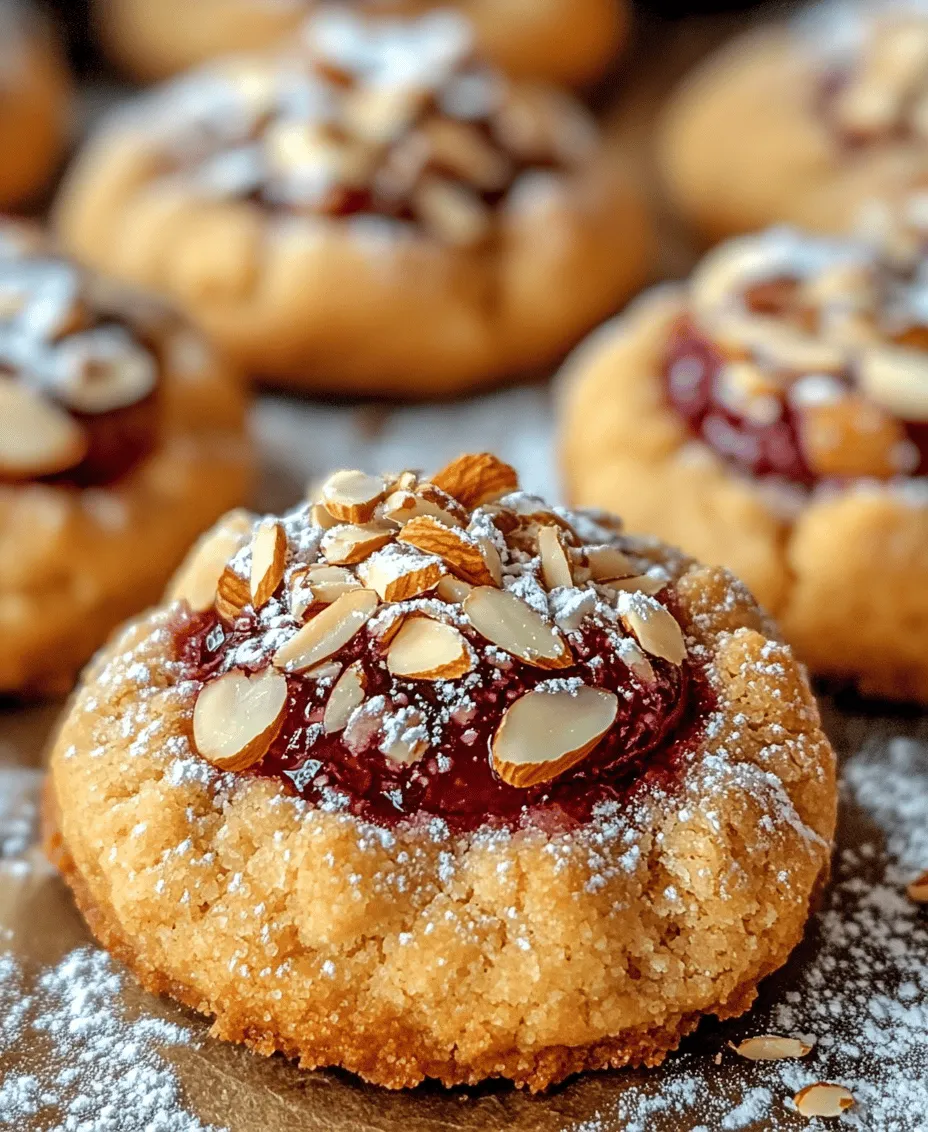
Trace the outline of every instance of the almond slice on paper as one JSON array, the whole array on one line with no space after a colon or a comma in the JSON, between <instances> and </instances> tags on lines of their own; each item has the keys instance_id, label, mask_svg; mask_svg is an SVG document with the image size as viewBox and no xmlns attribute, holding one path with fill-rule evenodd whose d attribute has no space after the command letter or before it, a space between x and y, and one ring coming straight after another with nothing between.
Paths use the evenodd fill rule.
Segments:
<instances>
[{"instance_id":1,"label":"almond slice on paper","mask_svg":"<svg viewBox=\"0 0 928 1132\"><path fill-rule=\"evenodd\" d=\"M372 518L377 505L385 498L387 485L382 477L369 475L358 470L345 470L334 473L323 485L321 502L329 514L339 522L361 524L366 523Z\"/></svg>"},{"instance_id":2,"label":"almond slice on paper","mask_svg":"<svg viewBox=\"0 0 928 1132\"><path fill-rule=\"evenodd\" d=\"M815 1083L802 1088L792 1099L799 1113L806 1118L820 1117L831 1118L839 1117L856 1103L853 1094L845 1086L829 1083Z\"/></svg>"},{"instance_id":3,"label":"almond slice on paper","mask_svg":"<svg viewBox=\"0 0 928 1132\"><path fill-rule=\"evenodd\" d=\"M537 540L541 563L543 581L548 590L563 587L568 588L573 586L573 578L569 557L558 528L553 526L543 526L538 529Z\"/></svg>"},{"instance_id":4,"label":"almond slice on paper","mask_svg":"<svg viewBox=\"0 0 928 1132\"><path fill-rule=\"evenodd\" d=\"M476 630L490 642L529 664L543 668L559 668L568 666L574 661L569 646L558 631L514 594L494 587L478 586L463 601L464 612Z\"/></svg>"},{"instance_id":5,"label":"almond slice on paper","mask_svg":"<svg viewBox=\"0 0 928 1132\"><path fill-rule=\"evenodd\" d=\"M737 1045L729 1043L730 1048L740 1056L753 1061L767 1061L802 1058L812 1051L813 1046L798 1039L773 1035L759 1035L744 1040Z\"/></svg>"},{"instance_id":6,"label":"almond slice on paper","mask_svg":"<svg viewBox=\"0 0 928 1132\"><path fill-rule=\"evenodd\" d=\"M424 617L411 617L406 620L390 644L387 656L387 666L392 675L411 679L440 680L457 679L472 668L471 655L464 638L458 630L450 625Z\"/></svg>"},{"instance_id":7,"label":"almond slice on paper","mask_svg":"<svg viewBox=\"0 0 928 1132\"><path fill-rule=\"evenodd\" d=\"M618 596L618 610L620 618L644 650L651 655L664 659L675 665L682 664L687 654L685 641L679 624L670 612L652 597L640 592L632 593L620 592Z\"/></svg>"},{"instance_id":8,"label":"almond slice on paper","mask_svg":"<svg viewBox=\"0 0 928 1132\"><path fill-rule=\"evenodd\" d=\"M431 482L454 498L466 508L471 509L519 489L518 476L514 468L506 464L490 453L464 454L453 461L431 478Z\"/></svg>"},{"instance_id":9,"label":"almond slice on paper","mask_svg":"<svg viewBox=\"0 0 928 1132\"><path fill-rule=\"evenodd\" d=\"M453 573L474 585L489 586L497 584L496 578L478 541L466 533L455 528L448 528L430 516L419 516L409 521L397 535L398 540L413 546L425 553L442 559Z\"/></svg>"},{"instance_id":10,"label":"almond slice on paper","mask_svg":"<svg viewBox=\"0 0 928 1132\"><path fill-rule=\"evenodd\" d=\"M371 590L359 589L343 594L298 630L296 634L276 651L272 660L276 667L300 673L333 655L354 637L376 610L379 603L377 595Z\"/></svg>"},{"instance_id":11,"label":"almond slice on paper","mask_svg":"<svg viewBox=\"0 0 928 1132\"><path fill-rule=\"evenodd\" d=\"M461 604L472 591L474 587L469 583L452 575L443 575L436 588L436 595L442 600L454 604Z\"/></svg>"},{"instance_id":12,"label":"almond slice on paper","mask_svg":"<svg viewBox=\"0 0 928 1132\"><path fill-rule=\"evenodd\" d=\"M217 611L224 620L232 621L236 620L251 600L251 593L249 583L232 569L230 565L226 565L219 577L216 589L215 605Z\"/></svg>"},{"instance_id":13,"label":"almond slice on paper","mask_svg":"<svg viewBox=\"0 0 928 1132\"><path fill-rule=\"evenodd\" d=\"M908 884L906 891L909 898L916 903L923 904L928 904L928 871L926 871L920 877Z\"/></svg>"},{"instance_id":14,"label":"almond slice on paper","mask_svg":"<svg viewBox=\"0 0 928 1132\"><path fill-rule=\"evenodd\" d=\"M323 725L326 735L343 730L354 710L364 702L366 681L360 662L355 662L346 668L332 688L324 710Z\"/></svg>"},{"instance_id":15,"label":"almond slice on paper","mask_svg":"<svg viewBox=\"0 0 928 1132\"><path fill-rule=\"evenodd\" d=\"M0 478L27 480L63 472L78 465L87 453L88 439L86 432L68 413L23 384L6 378L0 378Z\"/></svg>"},{"instance_id":16,"label":"almond slice on paper","mask_svg":"<svg viewBox=\"0 0 928 1132\"><path fill-rule=\"evenodd\" d=\"M436 559L430 559L412 552L407 555L399 555L394 552L397 548L391 548L376 553L360 566L360 574L365 586L375 591L382 600L392 602L407 601L432 589L445 574L445 569L442 563Z\"/></svg>"},{"instance_id":17,"label":"almond slice on paper","mask_svg":"<svg viewBox=\"0 0 928 1132\"><path fill-rule=\"evenodd\" d=\"M613 692L584 685L574 691L531 691L517 700L509 707L494 737L492 747L494 769L505 782L518 788L527 788L553 779L581 761L607 733L617 716L618 698Z\"/></svg>"},{"instance_id":18,"label":"almond slice on paper","mask_svg":"<svg viewBox=\"0 0 928 1132\"><path fill-rule=\"evenodd\" d=\"M203 612L212 607L216 598L219 579L229 561L243 545L252 525L244 512L227 515L196 547L172 583L170 591L170 600L185 600L193 612Z\"/></svg>"},{"instance_id":19,"label":"almond slice on paper","mask_svg":"<svg viewBox=\"0 0 928 1132\"><path fill-rule=\"evenodd\" d=\"M198 695L193 714L193 737L198 754L223 771L241 771L254 765L264 757L280 730L286 713L288 694L287 679L272 667L253 675L237 670L230 671L204 685Z\"/></svg>"},{"instance_id":20,"label":"almond slice on paper","mask_svg":"<svg viewBox=\"0 0 928 1132\"><path fill-rule=\"evenodd\" d=\"M371 522L357 525L341 525L330 529L322 539L321 548L326 561L334 565L356 564L366 559L371 554L393 540L397 533L394 527L381 522Z\"/></svg>"},{"instance_id":21,"label":"almond slice on paper","mask_svg":"<svg viewBox=\"0 0 928 1132\"><path fill-rule=\"evenodd\" d=\"M250 592L255 609L261 608L274 593L282 580L286 564L288 544L286 534L281 523L275 520L262 522L255 533L252 543L252 562L250 580Z\"/></svg>"}]
</instances>

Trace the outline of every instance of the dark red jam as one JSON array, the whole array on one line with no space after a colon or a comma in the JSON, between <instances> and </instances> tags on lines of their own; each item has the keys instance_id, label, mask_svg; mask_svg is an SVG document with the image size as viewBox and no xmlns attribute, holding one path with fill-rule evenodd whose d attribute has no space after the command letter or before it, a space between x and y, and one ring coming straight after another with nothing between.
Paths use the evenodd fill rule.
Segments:
<instances>
[{"instance_id":1,"label":"dark red jam","mask_svg":"<svg viewBox=\"0 0 928 1132\"><path fill-rule=\"evenodd\" d=\"M514 660L505 672L482 659L470 678L445 682L398 680L389 674L383 660L384 646L363 629L336 657L340 665L359 660L366 675L366 700L386 696L392 712L411 707L433 722L432 744L418 763L398 766L379 751L382 733L374 723L367 743L350 751L342 734L325 735L320 723L331 685L298 675L289 676L290 707L283 728L266 757L251 773L279 779L288 790L311 802L387 826L417 818L439 817L458 832L484 825L513 827L526 822L554 832L586 823L599 803L620 802L646 781L666 787L676 782L680 760L691 747L710 701L705 679L690 661L680 667L652 659L655 680L646 683L632 673L598 629L573 648L579 664L552 673ZM619 694L619 714L609 734L579 764L553 781L524 790L506 784L491 767L490 742L510 702L546 681L578 676L587 684L605 687ZM261 635L252 615L243 615L231 629L212 612L195 616L180 614L175 628L177 653L187 679L205 681L228 665L227 655ZM235 666L256 672L267 665L263 656ZM464 634L479 643L476 632L464 629ZM592 669L582 662L601 657Z\"/></svg>"},{"instance_id":2,"label":"dark red jam","mask_svg":"<svg viewBox=\"0 0 928 1132\"><path fill-rule=\"evenodd\" d=\"M120 480L151 454L157 445L159 417L158 395L156 391L142 401L126 407L98 414L80 413L70 410L72 416L80 423L88 438L88 450L81 463L55 476L45 477L45 482L78 487L106 486Z\"/></svg>"},{"instance_id":3,"label":"dark red jam","mask_svg":"<svg viewBox=\"0 0 928 1132\"><path fill-rule=\"evenodd\" d=\"M701 332L691 319L683 316L672 328L664 360L663 377L666 397L675 410L686 422L691 432L729 464L757 479L774 478L810 488L821 479L808 465L801 445L799 416L786 398L781 400L777 419L762 422L743 417L718 397L718 376L728 359L714 342ZM928 424L906 422L905 427L908 438L921 453L920 463L908 474L923 475L928 471Z\"/></svg>"}]
</instances>

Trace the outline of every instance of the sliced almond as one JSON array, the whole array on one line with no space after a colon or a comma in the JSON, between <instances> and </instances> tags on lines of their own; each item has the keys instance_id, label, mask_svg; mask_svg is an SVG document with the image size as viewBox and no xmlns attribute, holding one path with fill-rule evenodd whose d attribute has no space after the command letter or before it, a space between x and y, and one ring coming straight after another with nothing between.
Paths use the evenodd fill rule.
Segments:
<instances>
[{"instance_id":1,"label":"sliced almond","mask_svg":"<svg viewBox=\"0 0 928 1132\"><path fill-rule=\"evenodd\" d=\"M225 771L241 771L254 765L264 757L279 732L286 714L288 695L287 679L272 667L253 675L237 670L230 671L204 685L197 698L193 715L193 738L198 753L213 765Z\"/></svg>"},{"instance_id":2,"label":"sliced almond","mask_svg":"<svg viewBox=\"0 0 928 1132\"><path fill-rule=\"evenodd\" d=\"M420 760L428 750L429 744L423 733L423 718L419 712L409 708L404 714L403 729L381 744L380 750L391 761L400 765L410 765Z\"/></svg>"},{"instance_id":3,"label":"sliced almond","mask_svg":"<svg viewBox=\"0 0 928 1132\"><path fill-rule=\"evenodd\" d=\"M434 116L423 125L422 130L427 140L431 159L433 163L480 189L490 191L504 188L512 173L511 161L506 155L489 143L481 133L472 125L452 119Z\"/></svg>"},{"instance_id":4,"label":"sliced almond","mask_svg":"<svg viewBox=\"0 0 928 1132\"><path fill-rule=\"evenodd\" d=\"M212 607L216 598L219 579L229 561L243 545L252 524L243 511L225 517L216 528L202 540L189 557L173 581L169 593L170 600L185 600L192 611L203 612Z\"/></svg>"},{"instance_id":5,"label":"sliced almond","mask_svg":"<svg viewBox=\"0 0 928 1132\"><path fill-rule=\"evenodd\" d=\"M418 516L425 515L432 517L447 527L464 527L468 519L467 513L456 500L440 489L429 483L419 484L415 491L400 489L392 492L384 502L383 513L385 518L401 523L405 523Z\"/></svg>"},{"instance_id":6,"label":"sliced almond","mask_svg":"<svg viewBox=\"0 0 928 1132\"><path fill-rule=\"evenodd\" d=\"M921 904L928 904L928 870L917 879L911 882L907 887L907 894L912 901Z\"/></svg>"},{"instance_id":7,"label":"sliced almond","mask_svg":"<svg viewBox=\"0 0 928 1132\"><path fill-rule=\"evenodd\" d=\"M84 429L65 411L18 381L0 377L0 479L27 480L63 472L80 464L87 452L89 440Z\"/></svg>"},{"instance_id":8,"label":"sliced almond","mask_svg":"<svg viewBox=\"0 0 928 1132\"><path fill-rule=\"evenodd\" d=\"M391 553L392 548L373 554L358 570L365 585L376 592L382 600L392 602L407 601L432 589L445 574L445 567L437 559L425 557L412 552L407 555Z\"/></svg>"},{"instance_id":9,"label":"sliced almond","mask_svg":"<svg viewBox=\"0 0 928 1132\"><path fill-rule=\"evenodd\" d=\"M855 1105L853 1094L844 1086L828 1083L815 1083L802 1088L793 1098L797 1111L803 1116L810 1119L815 1117L836 1118Z\"/></svg>"},{"instance_id":10,"label":"sliced almond","mask_svg":"<svg viewBox=\"0 0 928 1132\"><path fill-rule=\"evenodd\" d=\"M356 564L366 559L371 554L393 540L397 532L393 526L378 521L355 525L340 525L329 530L323 537L321 545L322 553L328 563L335 565Z\"/></svg>"},{"instance_id":11,"label":"sliced almond","mask_svg":"<svg viewBox=\"0 0 928 1132\"><path fill-rule=\"evenodd\" d=\"M580 558L584 565L589 569L591 578L596 581L610 580L632 575L637 572L631 561L621 550L616 547L607 544L582 547Z\"/></svg>"},{"instance_id":12,"label":"sliced almond","mask_svg":"<svg viewBox=\"0 0 928 1132\"><path fill-rule=\"evenodd\" d=\"M543 526L538 529L537 537L538 548L541 559L542 577L547 590L563 587L573 587L573 577L569 557L559 529L553 526Z\"/></svg>"},{"instance_id":13,"label":"sliced almond","mask_svg":"<svg viewBox=\"0 0 928 1132\"><path fill-rule=\"evenodd\" d=\"M731 1049L740 1056L753 1061L769 1061L802 1058L812 1051L813 1046L798 1039L773 1035L759 1035L744 1040L737 1045L729 1043Z\"/></svg>"},{"instance_id":14,"label":"sliced almond","mask_svg":"<svg viewBox=\"0 0 928 1132\"><path fill-rule=\"evenodd\" d=\"M315 503L312 508L311 513L312 523L324 530L328 530L340 524L339 521L333 517L323 504L319 503Z\"/></svg>"},{"instance_id":15,"label":"sliced almond","mask_svg":"<svg viewBox=\"0 0 928 1132\"><path fill-rule=\"evenodd\" d=\"M434 518L423 515L410 520L397 535L398 540L416 547L425 553L441 558L454 574L476 585L493 585L497 583L494 571L488 563L484 549L473 537L455 528L448 528Z\"/></svg>"},{"instance_id":16,"label":"sliced almond","mask_svg":"<svg viewBox=\"0 0 928 1132\"><path fill-rule=\"evenodd\" d=\"M618 611L623 622L644 650L651 655L664 659L675 665L682 664L687 655L685 642L682 631L677 621L667 609L647 594L619 592Z\"/></svg>"},{"instance_id":17,"label":"sliced almond","mask_svg":"<svg viewBox=\"0 0 928 1132\"><path fill-rule=\"evenodd\" d=\"M604 579L599 583L619 592L640 592L652 596L661 592L670 583L668 578L650 574L632 575L628 577Z\"/></svg>"},{"instance_id":18,"label":"sliced almond","mask_svg":"<svg viewBox=\"0 0 928 1132\"><path fill-rule=\"evenodd\" d=\"M414 85L401 84L390 86L361 86L350 92L342 103L342 112L346 126L354 136L376 145L386 144L395 140L408 129L417 117L428 99L428 94L423 88Z\"/></svg>"},{"instance_id":19,"label":"sliced almond","mask_svg":"<svg viewBox=\"0 0 928 1132\"><path fill-rule=\"evenodd\" d=\"M488 237L492 229L492 214L479 195L463 184L435 176L425 176L411 194L411 203L417 216L437 238L454 247L468 248L476 246Z\"/></svg>"},{"instance_id":20,"label":"sliced almond","mask_svg":"<svg viewBox=\"0 0 928 1132\"><path fill-rule=\"evenodd\" d=\"M228 621L233 621L238 618L251 599L250 584L227 564L219 578L216 589L215 604L217 611L221 617Z\"/></svg>"},{"instance_id":21,"label":"sliced almond","mask_svg":"<svg viewBox=\"0 0 928 1132\"><path fill-rule=\"evenodd\" d=\"M345 669L332 689L324 709L323 726L326 734L331 734L344 729L351 715L364 701L366 680L360 662L355 662Z\"/></svg>"},{"instance_id":22,"label":"sliced almond","mask_svg":"<svg viewBox=\"0 0 928 1132\"><path fill-rule=\"evenodd\" d=\"M569 647L559 631L511 592L488 586L478 586L464 600L463 609L474 628L491 643L528 663L541 668L563 668L573 663L573 657Z\"/></svg>"},{"instance_id":23,"label":"sliced almond","mask_svg":"<svg viewBox=\"0 0 928 1132\"><path fill-rule=\"evenodd\" d=\"M502 563L500 555L494 544L489 538L481 536L474 536L481 553L487 570L496 586L502 586Z\"/></svg>"},{"instance_id":24,"label":"sliced almond","mask_svg":"<svg viewBox=\"0 0 928 1132\"><path fill-rule=\"evenodd\" d=\"M516 470L490 453L464 454L450 463L432 478L431 482L451 496L465 507L471 509L517 490L519 483Z\"/></svg>"},{"instance_id":25,"label":"sliced almond","mask_svg":"<svg viewBox=\"0 0 928 1132\"><path fill-rule=\"evenodd\" d=\"M928 422L928 363L924 351L898 346L883 344L865 351L860 359L857 372L858 386L869 398L903 420L917 422Z\"/></svg>"},{"instance_id":26,"label":"sliced almond","mask_svg":"<svg viewBox=\"0 0 928 1132\"><path fill-rule=\"evenodd\" d=\"M288 544L286 534L281 523L275 520L268 520L261 523L256 530L252 543L252 560L250 580L250 591L254 607L259 610L274 593L282 580L286 564Z\"/></svg>"},{"instance_id":27,"label":"sliced almond","mask_svg":"<svg viewBox=\"0 0 928 1132\"><path fill-rule=\"evenodd\" d=\"M385 498L387 485L382 477L368 475L358 470L345 470L334 473L324 484L322 490L322 503L329 514L341 523L363 524L370 521L378 504Z\"/></svg>"},{"instance_id":28,"label":"sliced almond","mask_svg":"<svg viewBox=\"0 0 928 1132\"><path fill-rule=\"evenodd\" d=\"M305 671L336 653L354 637L376 610L379 603L377 595L372 590L358 589L344 594L310 620L288 641L274 653L273 662L276 667L295 672Z\"/></svg>"},{"instance_id":29,"label":"sliced almond","mask_svg":"<svg viewBox=\"0 0 928 1132\"><path fill-rule=\"evenodd\" d=\"M462 603L474 587L469 583L451 575L446 575L441 578L436 588L436 594L442 600L454 604Z\"/></svg>"},{"instance_id":30,"label":"sliced almond","mask_svg":"<svg viewBox=\"0 0 928 1132\"><path fill-rule=\"evenodd\" d=\"M359 579L352 571L343 567L318 565L308 567L305 576L305 583L311 588L314 600L328 605L349 591L363 588Z\"/></svg>"},{"instance_id":31,"label":"sliced almond","mask_svg":"<svg viewBox=\"0 0 928 1132\"><path fill-rule=\"evenodd\" d=\"M552 780L581 761L597 744L608 731L617 716L618 698L612 692L583 685L575 691L532 691L517 700L507 710L494 737L492 747L494 769L505 782L519 788L526 788Z\"/></svg>"},{"instance_id":32,"label":"sliced almond","mask_svg":"<svg viewBox=\"0 0 928 1132\"><path fill-rule=\"evenodd\" d=\"M442 680L457 679L472 668L471 653L462 634L453 626L424 617L409 617L393 639L387 655L387 666L392 675L409 679Z\"/></svg>"}]
</instances>

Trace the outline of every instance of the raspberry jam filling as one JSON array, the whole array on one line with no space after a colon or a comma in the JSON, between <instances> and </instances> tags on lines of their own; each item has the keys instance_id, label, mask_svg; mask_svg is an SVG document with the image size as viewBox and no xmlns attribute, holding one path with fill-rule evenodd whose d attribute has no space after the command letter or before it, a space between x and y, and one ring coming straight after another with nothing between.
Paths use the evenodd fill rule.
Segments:
<instances>
[{"instance_id":1,"label":"raspberry jam filling","mask_svg":"<svg viewBox=\"0 0 928 1132\"><path fill-rule=\"evenodd\" d=\"M399 681L386 670L383 644L364 629L335 658L340 666L358 662L364 674L366 695L376 710L361 717L352 729L350 750L344 733L325 735L322 720L332 682L289 674L286 718L266 757L248 773L279 779L288 790L323 808L347 812L380 825L390 825L422 815L442 818L453 829L466 831L488 824L512 826L524 820L548 829L570 828L589 819L598 803L621 800L640 781L672 781L675 764L693 736L698 705L708 698L703 679L689 661L681 666L652 658L653 680L637 678L602 632L585 632L574 650L578 665L552 673L500 654L495 665L480 661L465 681ZM618 714L608 732L581 762L552 781L525 789L508 785L492 767L491 744L505 708L527 692L554 682L567 688L579 675L585 684L618 692ZM255 673L267 665L267 657L253 654L254 641L262 633L251 616L241 617L231 628L213 612L180 618L175 627L176 647L184 678L204 683L228 665L229 653L239 653L235 666ZM389 706L389 727L412 736L424 727L431 745L423 758L404 766L382 754L384 728L378 706Z\"/></svg>"}]
</instances>

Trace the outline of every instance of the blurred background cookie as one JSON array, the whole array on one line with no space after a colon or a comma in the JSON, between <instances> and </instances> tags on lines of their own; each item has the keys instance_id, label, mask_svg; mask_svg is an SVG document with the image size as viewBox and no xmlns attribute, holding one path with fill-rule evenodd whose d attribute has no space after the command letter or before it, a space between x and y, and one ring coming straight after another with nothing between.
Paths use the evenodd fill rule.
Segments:
<instances>
[{"instance_id":1,"label":"blurred background cookie","mask_svg":"<svg viewBox=\"0 0 928 1132\"><path fill-rule=\"evenodd\" d=\"M67 690L80 668L116 624L153 601L197 534L226 509L244 501L249 481L250 453L244 430L244 398L240 383L185 324L159 306L86 273L54 253L37 229L7 224L0 228L0 633L0 693Z\"/></svg>"},{"instance_id":2,"label":"blurred background cookie","mask_svg":"<svg viewBox=\"0 0 928 1132\"><path fill-rule=\"evenodd\" d=\"M96 21L109 54L126 72L140 79L159 79L225 53L268 47L299 26L306 16L327 6L322 0L157 0L96 0ZM459 0L453 5L473 23L479 48L496 64L515 75L571 84L592 81L605 69L624 39L629 18L625 0L500 0ZM356 0L350 7L367 14L411 16L452 5L434 0Z\"/></svg>"},{"instance_id":3,"label":"blurred background cookie","mask_svg":"<svg viewBox=\"0 0 928 1132\"><path fill-rule=\"evenodd\" d=\"M562 452L568 495L575 503L621 509L631 529L645 530L735 571L779 620L788 639L816 672L852 681L870 694L928 701L928 597L921 581L928 572L928 370L923 259L905 263L858 243L821 239L783 228L722 245L704 260L686 287L656 290L591 338L568 365L563 410Z\"/></svg>"},{"instance_id":4,"label":"blurred background cookie","mask_svg":"<svg viewBox=\"0 0 928 1132\"><path fill-rule=\"evenodd\" d=\"M0 5L0 166L0 209L9 209L33 201L44 191L63 156L68 131L70 86L65 62L49 25L36 11L15 0L4 0Z\"/></svg>"},{"instance_id":5,"label":"blurred background cookie","mask_svg":"<svg viewBox=\"0 0 928 1132\"><path fill-rule=\"evenodd\" d=\"M68 249L95 266L173 296L236 362L261 379L301 389L419 397L460 392L552 364L594 323L617 308L647 276L652 234L640 195L602 144L587 111L559 88L511 82L473 55L470 28L458 15L442 11L415 21L362 21L344 11L314 18L283 52L234 58L191 73L116 114L93 138L65 181L56 212Z\"/></svg>"}]
</instances>

